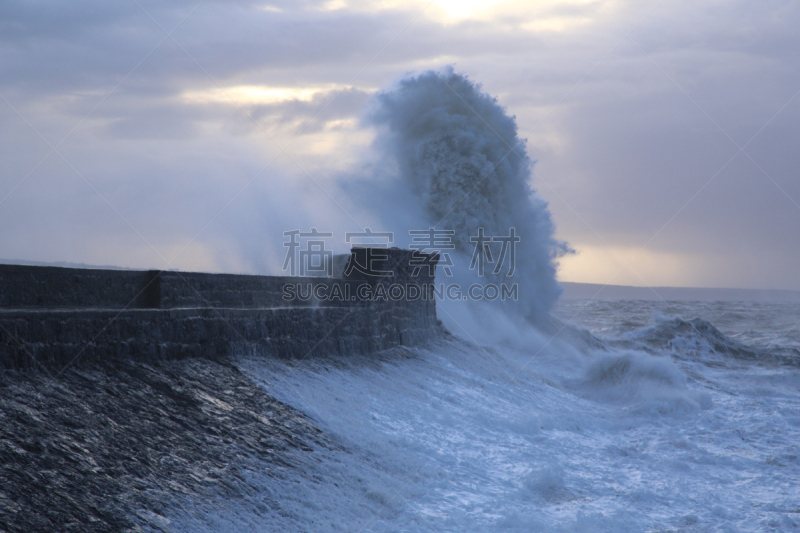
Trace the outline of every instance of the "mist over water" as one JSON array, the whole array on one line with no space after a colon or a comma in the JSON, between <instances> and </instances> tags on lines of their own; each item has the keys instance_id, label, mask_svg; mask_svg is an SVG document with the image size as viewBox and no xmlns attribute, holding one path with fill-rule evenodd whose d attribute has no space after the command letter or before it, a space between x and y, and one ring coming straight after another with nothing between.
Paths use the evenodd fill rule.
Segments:
<instances>
[{"instance_id":1,"label":"mist over water","mask_svg":"<svg viewBox=\"0 0 800 533\"><path fill-rule=\"evenodd\" d=\"M297 458L296 476L276 477L267 467L250 471L248 497L216 508L203 501L189 502L173 522L175 530L508 532L783 531L800 529L796 480L800 478L800 336L800 307L785 304L613 301L561 299L555 277L555 259L569 249L553 238L553 223L546 204L531 187L532 162L512 116L471 80L447 68L408 76L374 97L367 121L377 130L373 179L350 182L380 217L384 230L394 230L399 247L409 229L454 229L453 276L449 281L440 264L436 281L475 282L479 278L469 267L476 233L505 236L513 226L520 237L512 281L519 284L519 302L437 301L437 315L457 338L446 335L426 345L359 357L284 360L242 355L238 367L272 396L306 414L333 444ZM504 282L506 270L493 274L490 265L482 282Z\"/></svg>"},{"instance_id":2,"label":"mist over water","mask_svg":"<svg viewBox=\"0 0 800 533\"><path fill-rule=\"evenodd\" d=\"M528 345L485 347L450 339L383 357L337 361L304 361L289 365L273 360L243 358L240 366L277 398L303 411L343 449L304 466L305 475L320 481L271 488L282 504L297 506L297 514L270 518L263 530L515 532L790 531L799 528L796 482L800 473L798 340L789 340L800 317L800 307L762 304L681 304L685 316L654 317L647 301L562 301L553 312L574 319L607 342L603 350L580 350L564 341L528 338ZM781 323L770 335L750 339L745 353L734 340L750 329L764 332ZM724 332L706 327L696 314L726 318ZM795 354L794 361L773 358L775 351ZM250 514L225 519L248 520Z\"/></svg>"},{"instance_id":3,"label":"mist over water","mask_svg":"<svg viewBox=\"0 0 800 533\"><path fill-rule=\"evenodd\" d=\"M396 174L390 177L387 195L390 204L404 197L421 207L423 220L415 221L417 230L432 226L439 230L454 230L455 260L469 263L476 245L470 240L482 227L486 236L508 236L512 227L521 240L516 247L514 280L519 286L519 301L511 305L514 314L539 323L556 301L561 291L557 283L554 259L567 250L566 244L555 241L553 223L545 201L540 198L530 184L533 162L526 152L525 140L518 137L516 120L493 97L482 91L480 85L448 67L408 76L375 96L368 118L369 123L379 129L375 148L396 164ZM484 280L500 283L508 280L507 261L498 273L488 264ZM383 214L384 220L401 217L396 210L388 209ZM491 244L495 260L499 259L502 245L496 242ZM412 212L417 212L416 206L403 206ZM388 220L388 224L398 227L397 221Z\"/></svg>"}]
</instances>

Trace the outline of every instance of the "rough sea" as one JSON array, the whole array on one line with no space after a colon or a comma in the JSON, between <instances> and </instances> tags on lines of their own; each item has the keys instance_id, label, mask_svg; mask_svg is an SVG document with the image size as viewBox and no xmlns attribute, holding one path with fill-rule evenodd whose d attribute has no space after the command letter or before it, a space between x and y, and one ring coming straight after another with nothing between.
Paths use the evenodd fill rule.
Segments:
<instances>
[{"instance_id":1,"label":"rough sea","mask_svg":"<svg viewBox=\"0 0 800 533\"><path fill-rule=\"evenodd\" d=\"M287 362L241 357L238 364L271 395L306 414L336 445L307 456L295 477L262 479L258 471L250 472L253 491L248 500L217 507L210 503L171 522L175 529L294 531L511 531L639 532L646 531L793 531L800 525L800 303L603 301L562 300L555 311L557 336L526 333L518 341L486 345L451 336L421 349L399 350L379 359ZM284 510L279 514L254 514L252 509L265 498Z\"/></svg>"}]
</instances>

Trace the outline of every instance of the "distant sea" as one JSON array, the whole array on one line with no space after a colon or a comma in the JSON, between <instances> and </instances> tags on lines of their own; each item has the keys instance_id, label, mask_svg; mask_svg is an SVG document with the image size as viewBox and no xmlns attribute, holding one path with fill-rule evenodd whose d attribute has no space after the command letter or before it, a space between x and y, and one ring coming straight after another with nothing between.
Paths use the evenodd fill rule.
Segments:
<instances>
[{"instance_id":1,"label":"distant sea","mask_svg":"<svg viewBox=\"0 0 800 533\"><path fill-rule=\"evenodd\" d=\"M575 299L632 300L696 301L753 301L800 302L800 291L769 289L698 288L684 287L643 287L566 282L559 282L564 290L562 298Z\"/></svg>"}]
</instances>

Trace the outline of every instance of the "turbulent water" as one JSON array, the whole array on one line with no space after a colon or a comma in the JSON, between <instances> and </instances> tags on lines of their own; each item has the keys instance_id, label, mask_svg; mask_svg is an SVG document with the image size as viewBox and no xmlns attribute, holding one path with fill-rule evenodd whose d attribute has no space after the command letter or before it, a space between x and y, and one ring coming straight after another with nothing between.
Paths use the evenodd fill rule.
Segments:
<instances>
[{"instance_id":1,"label":"turbulent water","mask_svg":"<svg viewBox=\"0 0 800 533\"><path fill-rule=\"evenodd\" d=\"M592 348L575 348L562 333L558 340L528 332L518 344L483 347L455 338L444 339L422 349L394 352L379 360L278 362L243 357L239 365L276 398L303 412L338 445L321 456L310 456L296 482L271 483L270 497L293 513L257 517L245 508L232 508L215 522L218 526L279 531L783 531L800 528L800 408L800 305L752 303L672 303L566 300L555 310L558 316L581 326L599 338Z\"/></svg>"},{"instance_id":2,"label":"turbulent water","mask_svg":"<svg viewBox=\"0 0 800 533\"><path fill-rule=\"evenodd\" d=\"M504 304L510 312L536 322L541 321L558 298L561 290L556 281L554 258L567 252L569 246L553 239L554 228L547 204L531 187L533 162L527 152L525 139L519 139L515 117L509 115L496 99L482 90L481 86L448 67L405 77L389 88L376 94L369 117L370 124L377 127L376 150L383 155L374 181L360 184L370 195L363 200L369 206L379 197L383 222L400 236L411 230L425 229L428 225L441 231L453 231L452 240L442 241L453 246L453 262L469 264L474 248L488 249L493 263L480 278L469 281L504 283L512 261L521 298ZM501 268L506 251L499 242L475 244L480 234L497 239L514 236L519 242L513 245L513 257ZM420 208L419 220L408 221L408 213ZM387 171L387 161L396 162L396 172ZM431 249L451 249L431 244Z\"/></svg>"},{"instance_id":3,"label":"turbulent water","mask_svg":"<svg viewBox=\"0 0 800 533\"><path fill-rule=\"evenodd\" d=\"M468 262L477 231L503 238L514 228L520 239L513 282L519 282L519 300L501 305L450 301L437 303L439 316L453 333L422 348L393 350L372 358L284 361L241 356L236 364L268 394L306 416L327 440L290 457L294 475L268 477L255 468L246 473L251 492L211 512L194 503L170 524L176 530L487 532L491 531L784 531L800 527L800 348L800 305L735 303L660 303L629 301L563 301L553 310L559 295L554 259L569 248L553 239L553 226L547 204L533 190L530 160L512 115L475 83L449 68L409 76L375 96L368 122L377 129L376 147L381 159L372 183L358 183L368 205L380 205L382 220L397 236L429 226L453 232L454 271ZM507 281L502 270L481 280ZM459 274L449 281L473 283Z\"/></svg>"}]
</instances>

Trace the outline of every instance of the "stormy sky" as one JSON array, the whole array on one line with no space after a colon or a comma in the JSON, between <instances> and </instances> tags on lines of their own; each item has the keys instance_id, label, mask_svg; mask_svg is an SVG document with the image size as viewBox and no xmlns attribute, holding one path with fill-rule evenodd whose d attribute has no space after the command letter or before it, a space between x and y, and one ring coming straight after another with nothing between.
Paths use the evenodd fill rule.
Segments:
<instances>
[{"instance_id":1,"label":"stormy sky","mask_svg":"<svg viewBox=\"0 0 800 533\"><path fill-rule=\"evenodd\" d=\"M133 1L2 2L0 10L0 259L63 261L134 267L241 272L277 272L283 259L283 232L294 229L346 232L375 224L374 210L353 200L341 184L381 165L371 146L375 133L363 118L372 94L409 73L448 65L482 85L515 119L535 164L532 185L550 205L558 236L578 252L560 260L560 280L611 284L800 289L800 3L789 1L544 1L538 2L404 1Z\"/></svg>"}]
</instances>

